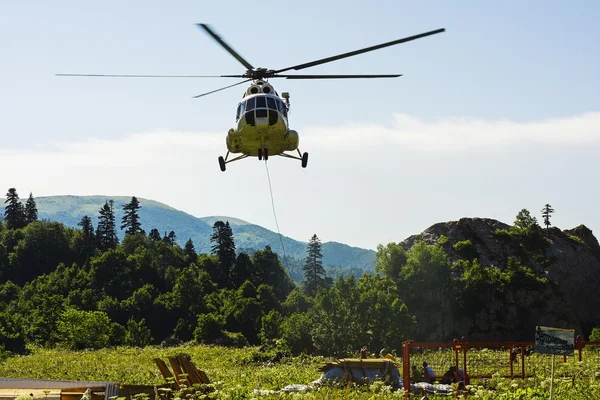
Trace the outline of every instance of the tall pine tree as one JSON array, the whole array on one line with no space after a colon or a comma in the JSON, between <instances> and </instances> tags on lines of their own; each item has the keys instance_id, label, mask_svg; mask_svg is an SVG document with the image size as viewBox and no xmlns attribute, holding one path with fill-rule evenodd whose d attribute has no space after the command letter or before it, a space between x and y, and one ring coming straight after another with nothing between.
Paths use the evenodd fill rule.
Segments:
<instances>
[{"instance_id":1,"label":"tall pine tree","mask_svg":"<svg viewBox=\"0 0 600 400\"><path fill-rule=\"evenodd\" d=\"M82 252L84 256L86 261L89 260L95 248L96 242L96 237L93 226L92 221L90 217L86 215L82 218L78 224L81 228L82 238Z\"/></svg>"},{"instance_id":2,"label":"tall pine tree","mask_svg":"<svg viewBox=\"0 0 600 400\"><path fill-rule=\"evenodd\" d=\"M10 188L6 195L6 199L4 203L7 204L5 207L4 215L7 226L10 229L18 229L24 227L26 224L25 215L25 211L22 203L20 202L19 197L15 188Z\"/></svg>"},{"instance_id":3,"label":"tall pine tree","mask_svg":"<svg viewBox=\"0 0 600 400\"><path fill-rule=\"evenodd\" d=\"M221 268L223 276L226 281L229 278L232 267L236 260L236 248L234 240L233 233L228 221L224 223L221 221L216 221L213 226L213 233L211 236L210 240L213 244L211 247L211 254L217 255Z\"/></svg>"},{"instance_id":4,"label":"tall pine tree","mask_svg":"<svg viewBox=\"0 0 600 400\"><path fill-rule=\"evenodd\" d=\"M315 233L309 241L307 248L307 254L304 266L303 265L304 279L304 289L307 294L314 297L320 287L326 287L329 281L326 276L326 273L322 264L322 255L321 242Z\"/></svg>"},{"instance_id":5,"label":"tall pine tree","mask_svg":"<svg viewBox=\"0 0 600 400\"><path fill-rule=\"evenodd\" d=\"M33 197L31 191L29 197L26 202L25 207L25 223L28 224L38 219L38 211L36 205L35 199Z\"/></svg>"},{"instance_id":6,"label":"tall pine tree","mask_svg":"<svg viewBox=\"0 0 600 400\"><path fill-rule=\"evenodd\" d=\"M141 207L140 203L134 195L128 204L123 205L122 207L124 210L124 214L122 218L122 224L120 229L122 230L126 227L125 234L131 234L140 233L142 232L140 220L138 211Z\"/></svg>"},{"instance_id":7,"label":"tall pine tree","mask_svg":"<svg viewBox=\"0 0 600 400\"><path fill-rule=\"evenodd\" d=\"M98 225L96 232L98 243L98 248L103 251L116 247L118 243L118 238L116 232L114 208L114 202L112 200L106 202L99 212Z\"/></svg>"},{"instance_id":8,"label":"tall pine tree","mask_svg":"<svg viewBox=\"0 0 600 400\"><path fill-rule=\"evenodd\" d=\"M192 262L196 261L197 257L197 254L195 250L195 247L191 238L189 238L184 247L184 253L188 256L189 256Z\"/></svg>"},{"instance_id":9,"label":"tall pine tree","mask_svg":"<svg viewBox=\"0 0 600 400\"><path fill-rule=\"evenodd\" d=\"M542 210L541 213L542 211L543 222L546 227L547 234L549 232L549 228L551 224L550 222L551 214L554 213L554 209L552 208L550 204L546 204Z\"/></svg>"}]
</instances>

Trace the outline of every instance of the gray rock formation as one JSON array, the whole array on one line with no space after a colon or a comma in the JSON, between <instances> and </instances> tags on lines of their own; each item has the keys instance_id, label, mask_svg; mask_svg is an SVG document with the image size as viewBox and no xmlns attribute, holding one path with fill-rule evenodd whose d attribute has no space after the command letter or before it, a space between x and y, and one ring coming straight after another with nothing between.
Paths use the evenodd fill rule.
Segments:
<instances>
[{"instance_id":1,"label":"gray rock formation","mask_svg":"<svg viewBox=\"0 0 600 400\"><path fill-rule=\"evenodd\" d=\"M482 340L533 340L535 326L540 325L575 329L577 334L583 333L587 336L593 327L600 326L600 246L592 231L582 225L570 230L563 231L553 227L548 231L544 230L534 243L525 243L518 237L498 230L508 230L510 226L492 219L476 218L464 218L460 220L435 224L420 234L408 238L400 244L408 250L421 239L428 244L436 244L443 235L449 239L443 246L451 263L466 258L464 249L456 249L456 242L468 241L473 245L468 247L470 257L478 259L481 265L488 268L505 268L510 257L517 257L522 264L532 268L540 277L544 276L552 283L533 290L526 288L515 288L501 296L496 293L482 293L485 302L477 312L458 309L456 299L450 298L450 291L439 299L439 307L435 310L428 309L426 313L415 309L418 322L416 340L443 341L467 335L471 341Z\"/></svg>"}]
</instances>

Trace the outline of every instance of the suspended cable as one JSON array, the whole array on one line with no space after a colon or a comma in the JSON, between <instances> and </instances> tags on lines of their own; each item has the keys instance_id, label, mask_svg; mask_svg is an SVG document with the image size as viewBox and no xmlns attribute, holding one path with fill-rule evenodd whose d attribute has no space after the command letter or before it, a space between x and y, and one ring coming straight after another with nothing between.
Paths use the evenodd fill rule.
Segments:
<instances>
[{"instance_id":1,"label":"suspended cable","mask_svg":"<svg viewBox=\"0 0 600 400\"><path fill-rule=\"evenodd\" d=\"M265 165L267 174L270 193L273 213L280 241L283 252L283 263L285 268L285 261L287 257L286 256L285 249L282 237L278 223L274 201L274 199L271 182L270 175L268 167L267 160L265 160Z\"/></svg>"}]
</instances>

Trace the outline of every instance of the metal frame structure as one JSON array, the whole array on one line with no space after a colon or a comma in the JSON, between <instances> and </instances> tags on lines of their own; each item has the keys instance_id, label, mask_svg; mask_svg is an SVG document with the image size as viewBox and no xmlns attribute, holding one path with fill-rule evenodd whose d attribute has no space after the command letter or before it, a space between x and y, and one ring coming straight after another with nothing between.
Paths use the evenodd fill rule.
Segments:
<instances>
[{"instance_id":1,"label":"metal frame structure","mask_svg":"<svg viewBox=\"0 0 600 400\"><path fill-rule=\"evenodd\" d=\"M451 342L426 343L409 340L402 343L402 369L403 387L407 388L410 387L410 383L420 379L419 377L411 376L411 350L427 348L449 348L453 350L454 355L455 377L455 381L464 383L471 379L491 379L493 376L478 374L469 374L467 367L468 362L468 351L471 349L488 349L493 348L506 349L509 359L510 371L510 375L500 375L504 378L515 379L524 379L531 376L526 374L526 349L535 347L535 342L522 341L508 342L472 342L471 344L465 336L460 339L455 339ZM575 340L574 346L575 352L579 362L582 362L582 351L587 346L600 346L600 341L585 341L582 335L578 335ZM516 372L513 365L515 348L521 356L520 367ZM461 366L464 372L464 377L458 375L458 371ZM567 356L563 356L563 362L567 362ZM410 391L406 391L408 400ZM440 375L433 378L442 378Z\"/></svg>"}]
</instances>

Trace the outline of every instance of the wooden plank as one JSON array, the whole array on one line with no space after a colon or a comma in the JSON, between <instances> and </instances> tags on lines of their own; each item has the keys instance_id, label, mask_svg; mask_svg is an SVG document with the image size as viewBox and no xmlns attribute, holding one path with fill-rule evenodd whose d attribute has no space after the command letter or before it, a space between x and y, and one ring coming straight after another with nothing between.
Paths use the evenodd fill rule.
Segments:
<instances>
[{"instance_id":1,"label":"wooden plank","mask_svg":"<svg viewBox=\"0 0 600 400\"><path fill-rule=\"evenodd\" d=\"M210 382L210 381L206 373L202 370L196 370L196 373L203 384L209 384Z\"/></svg>"},{"instance_id":2,"label":"wooden plank","mask_svg":"<svg viewBox=\"0 0 600 400\"><path fill-rule=\"evenodd\" d=\"M173 370L178 385L181 385L181 381L184 379L180 376L184 373L178 361L175 357L168 357L169 362ZM189 383L187 379L185 380Z\"/></svg>"},{"instance_id":3,"label":"wooden plank","mask_svg":"<svg viewBox=\"0 0 600 400\"><path fill-rule=\"evenodd\" d=\"M197 383L202 383L198 376L197 376L195 372L195 368L191 365L189 360L186 357L182 356L178 356L177 359L183 370L188 376L187 376L190 386Z\"/></svg>"},{"instance_id":4,"label":"wooden plank","mask_svg":"<svg viewBox=\"0 0 600 400\"><path fill-rule=\"evenodd\" d=\"M180 388L179 384L163 360L159 358L154 358L154 360L158 368L166 382L172 389L178 389Z\"/></svg>"},{"instance_id":5,"label":"wooden plank","mask_svg":"<svg viewBox=\"0 0 600 400\"><path fill-rule=\"evenodd\" d=\"M210 383L209 379L206 373L202 370L198 369L194 363L190 361L191 366L194 368L196 374L199 378L201 382L201 383L208 384Z\"/></svg>"}]
</instances>

